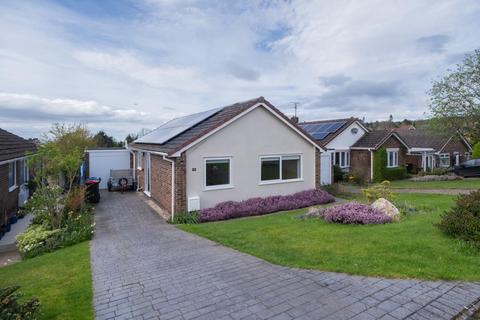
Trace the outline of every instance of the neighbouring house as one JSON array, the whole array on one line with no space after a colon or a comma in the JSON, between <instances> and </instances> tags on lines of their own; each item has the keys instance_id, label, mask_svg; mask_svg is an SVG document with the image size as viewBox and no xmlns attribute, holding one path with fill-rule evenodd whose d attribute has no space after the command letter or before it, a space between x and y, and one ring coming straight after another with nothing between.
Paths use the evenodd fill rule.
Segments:
<instances>
[{"instance_id":1,"label":"neighbouring house","mask_svg":"<svg viewBox=\"0 0 480 320\"><path fill-rule=\"evenodd\" d=\"M409 148L408 144L395 131L389 130L382 130L378 131L371 131L363 135L351 148L351 173L367 181L392 180L397 176L402 176L403 167ZM374 161L377 156L378 162Z\"/></svg>"},{"instance_id":2,"label":"neighbouring house","mask_svg":"<svg viewBox=\"0 0 480 320\"><path fill-rule=\"evenodd\" d=\"M412 126L406 129L399 128L395 130L409 146L409 152L405 160L405 164L409 172L414 173L421 171L429 172L434 168L447 168L458 165L469 158L472 151L472 147L465 138L458 134L444 134L430 131L423 129L416 129Z\"/></svg>"},{"instance_id":3,"label":"neighbouring house","mask_svg":"<svg viewBox=\"0 0 480 320\"><path fill-rule=\"evenodd\" d=\"M2 129L0 129L0 225L5 224L9 218L15 215L21 205L28 199L29 193L28 185L29 177L29 172L27 162L28 154L35 151L35 144L27 140Z\"/></svg>"},{"instance_id":4,"label":"neighbouring house","mask_svg":"<svg viewBox=\"0 0 480 320\"><path fill-rule=\"evenodd\" d=\"M366 134L370 131L361 120L351 117L353 118L303 122L298 125L312 136L318 144L322 146L327 151L321 156L326 158L325 165L329 162L339 167L345 172L349 172L351 168L351 146L353 145ZM322 177L322 184L327 184L331 183L331 173L330 176L324 174ZM330 177L330 180L326 179Z\"/></svg>"},{"instance_id":5,"label":"neighbouring house","mask_svg":"<svg viewBox=\"0 0 480 320\"><path fill-rule=\"evenodd\" d=\"M290 194L320 187L320 154L325 151L310 136L263 97L175 119L165 123L150 133L138 139L128 146L135 153L135 163L138 185L146 195L154 200L173 217L174 213L197 210L214 206L219 203L230 200L237 201L255 197Z\"/></svg>"}]
</instances>

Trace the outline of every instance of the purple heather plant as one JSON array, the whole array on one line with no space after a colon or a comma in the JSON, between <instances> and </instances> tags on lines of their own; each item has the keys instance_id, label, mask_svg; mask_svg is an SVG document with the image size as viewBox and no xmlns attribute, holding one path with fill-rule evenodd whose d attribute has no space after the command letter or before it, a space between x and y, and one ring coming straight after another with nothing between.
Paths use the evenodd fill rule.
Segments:
<instances>
[{"instance_id":1,"label":"purple heather plant","mask_svg":"<svg viewBox=\"0 0 480 320\"><path fill-rule=\"evenodd\" d=\"M243 217L261 215L276 212L297 209L322 204L334 202L334 197L325 191L321 190L312 189L285 196L272 196L264 198L253 198L239 202L231 201L223 202L218 204L212 208L203 209L199 211L199 221L204 222L222 220Z\"/></svg>"},{"instance_id":2,"label":"purple heather plant","mask_svg":"<svg viewBox=\"0 0 480 320\"><path fill-rule=\"evenodd\" d=\"M392 222L392 217L376 209L369 205L363 204L356 202L350 202L338 206L334 206L326 209L324 213L324 219L328 222L332 223L353 224L383 224Z\"/></svg>"}]
</instances>

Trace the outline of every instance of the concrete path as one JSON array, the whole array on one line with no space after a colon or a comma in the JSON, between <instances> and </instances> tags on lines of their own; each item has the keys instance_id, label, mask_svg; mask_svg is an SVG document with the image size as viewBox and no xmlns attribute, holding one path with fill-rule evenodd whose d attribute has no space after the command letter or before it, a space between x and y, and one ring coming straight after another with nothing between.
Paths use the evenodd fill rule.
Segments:
<instances>
[{"instance_id":1,"label":"concrete path","mask_svg":"<svg viewBox=\"0 0 480 320\"><path fill-rule=\"evenodd\" d=\"M91 244L91 259L94 284L94 303L97 319L310 319L449 319L480 297L480 283L438 282L411 280L392 280L348 275L336 273L295 269L274 265L252 256L235 251L210 241L179 230L161 220L156 213L145 204L139 194L105 193L96 210L96 235Z\"/></svg>"}]
</instances>

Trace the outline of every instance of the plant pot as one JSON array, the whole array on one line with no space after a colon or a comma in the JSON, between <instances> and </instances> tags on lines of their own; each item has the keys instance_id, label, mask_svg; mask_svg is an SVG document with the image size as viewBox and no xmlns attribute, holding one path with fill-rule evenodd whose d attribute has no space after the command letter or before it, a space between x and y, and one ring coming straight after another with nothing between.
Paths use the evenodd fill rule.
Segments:
<instances>
[{"instance_id":1,"label":"plant pot","mask_svg":"<svg viewBox=\"0 0 480 320\"><path fill-rule=\"evenodd\" d=\"M18 220L17 216L13 216L11 217L10 218L10 223L13 224L17 223Z\"/></svg>"}]
</instances>

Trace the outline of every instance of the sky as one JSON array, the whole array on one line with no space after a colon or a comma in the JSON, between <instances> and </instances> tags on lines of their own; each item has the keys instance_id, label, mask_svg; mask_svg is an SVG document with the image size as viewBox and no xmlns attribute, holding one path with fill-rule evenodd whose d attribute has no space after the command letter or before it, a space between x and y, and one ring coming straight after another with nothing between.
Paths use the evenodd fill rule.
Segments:
<instances>
[{"instance_id":1,"label":"sky","mask_svg":"<svg viewBox=\"0 0 480 320\"><path fill-rule=\"evenodd\" d=\"M480 47L480 0L431 0L291 1L101 0L25 1L3 0L0 9L0 127L27 138L37 137L46 132L54 122L85 123L92 132L102 130L122 141L128 133L136 133L142 128L154 128L172 118L262 96L291 116L297 103L300 120L343 118L354 116L370 121L387 119L391 113L395 120L425 118L428 114L428 91L433 81L439 79L463 59L464 55Z\"/></svg>"}]
</instances>

